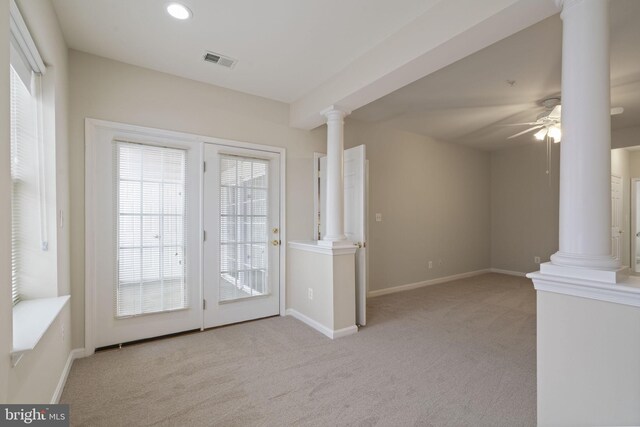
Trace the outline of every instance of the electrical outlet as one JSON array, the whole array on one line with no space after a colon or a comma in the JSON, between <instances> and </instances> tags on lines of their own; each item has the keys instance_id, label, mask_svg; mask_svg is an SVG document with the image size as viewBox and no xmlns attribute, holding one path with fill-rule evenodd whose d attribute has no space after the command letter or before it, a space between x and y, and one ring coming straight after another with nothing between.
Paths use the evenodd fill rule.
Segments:
<instances>
[{"instance_id":1,"label":"electrical outlet","mask_svg":"<svg viewBox=\"0 0 640 427\"><path fill-rule=\"evenodd\" d=\"M541 262L541 260L539 256L535 256L534 258L534 262L537 264L540 264Z\"/></svg>"},{"instance_id":2,"label":"electrical outlet","mask_svg":"<svg viewBox=\"0 0 640 427\"><path fill-rule=\"evenodd\" d=\"M433 262L430 260L428 263L428 268L431 269L433 268Z\"/></svg>"},{"instance_id":3,"label":"electrical outlet","mask_svg":"<svg viewBox=\"0 0 640 427\"><path fill-rule=\"evenodd\" d=\"M382 222L382 214L380 213L376 213L375 216L376 222Z\"/></svg>"},{"instance_id":4,"label":"electrical outlet","mask_svg":"<svg viewBox=\"0 0 640 427\"><path fill-rule=\"evenodd\" d=\"M65 332L64 325L65 324L61 325L61 333L62 341L66 340L65 339Z\"/></svg>"},{"instance_id":5,"label":"electrical outlet","mask_svg":"<svg viewBox=\"0 0 640 427\"><path fill-rule=\"evenodd\" d=\"M312 288L308 288L308 299L311 300L313 299L313 290Z\"/></svg>"}]
</instances>

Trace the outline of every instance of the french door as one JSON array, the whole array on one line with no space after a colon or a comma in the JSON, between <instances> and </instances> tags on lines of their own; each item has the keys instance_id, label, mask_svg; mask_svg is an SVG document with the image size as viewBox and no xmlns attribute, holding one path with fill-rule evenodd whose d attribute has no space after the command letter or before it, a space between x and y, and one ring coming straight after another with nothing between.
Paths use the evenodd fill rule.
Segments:
<instances>
[{"instance_id":1,"label":"french door","mask_svg":"<svg viewBox=\"0 0 640 427\"><path fill-rule=\"evenodd\" d=\"M204 327L206 328L276 315L280 314L280 292L279 285L281 240L280 239L280 154L261 150L243 149L214 144L205 144L204 153L205 161L203 209L204 238L203 259Z\"/></svg>"},{"instance_id":2,"label":"french door","mask_svg":"<svg viewBox=\"0 0 640 427\"><path fill-rule=\"evenodd\" d=\"M193 135L88 119L86 197L87 256L85 332L87 350L190 330L206 328L281 314L280 261L281 254L280 189L282 149L238 148L233 141L205 141Z\"/></svg>"}]
</instances>

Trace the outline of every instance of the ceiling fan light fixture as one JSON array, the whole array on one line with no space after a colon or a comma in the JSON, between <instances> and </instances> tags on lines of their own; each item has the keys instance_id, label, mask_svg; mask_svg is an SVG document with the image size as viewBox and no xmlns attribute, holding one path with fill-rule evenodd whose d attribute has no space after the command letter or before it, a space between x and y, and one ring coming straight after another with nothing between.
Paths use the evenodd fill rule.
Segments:
<instances>
[{"instance_id":1,"label":"ceiling fan light fixture","mask_svg":"<svg viewBox=\"0 0 640 427\"><path fill-rule=\"evenodd\" d=\"M534 138L539 141L543 141L547 134L547 129L545 128L543 128L534 134Z\"/></svg>"},{"instance_id":2,"label":"ceiling fan light fixture","mask_svg":"<svg viewBox=\"0 0 640 427\"><path fill-rule=\"evenodd\" d=\"M550 138L553 138L554 142L555 143L559 143L561 140L562 135L561 128L556 125L554 125L549 128L549 133L548 133Z\"/></svg>"}]
</instances>

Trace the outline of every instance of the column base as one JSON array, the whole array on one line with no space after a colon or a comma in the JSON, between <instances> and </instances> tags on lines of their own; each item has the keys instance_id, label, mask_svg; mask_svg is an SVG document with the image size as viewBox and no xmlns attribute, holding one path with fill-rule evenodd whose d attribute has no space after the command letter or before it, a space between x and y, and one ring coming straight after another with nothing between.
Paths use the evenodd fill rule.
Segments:
<instances>
[{"instance_id":1,"label":"column base","mask_svg":"<svg viewBox=\"0 0 640 427\"><path fill-rule=\"evenodd\" d=\"M540 265L540 273L546 275L558 277L570 278L593 281L607 283L618 283L629 277L629 271L628 267L623 267L619 266L613 269L602 269L592 268L561 265L556 264L554 256L552 258L552 262L544 263Z\"/></svg>"},{"instance_id":2,"label":"column base","mask_svg":"<svg viewBox=\"0 0 640 427\"><path fill-rule=\"evenodd\" d=\"M621 268L620 262L612 257L611 255L584 255L568 253L558 251L550 257L552 264L559 266L564 266L572 268L582 268L598 270L616 270Z\"/></svg>"},{"instance_id":3,"label":"column base","mask_svg":"<svg viewBox=\"0 0 640 427\"><path fill-rule=\"evenodd\" d=\"M623 267L615 271L591 270L556 266L551 263L543 263L540 271L527 274L528 278L532 280L536 290L614 303L636 307L640 307L640 276L628 276L628 268Z\"/></svg>"},{"instance_id":4,"label":"column base","mask_svg":"<svg viewBox=\"0 0 640 427\"><path fill-rule=\"evenodd\" d=\"M330 248L335 248L354 247L353 243L345 238L344 239L334 240L326 239L320 240L316 243L320 246Z\"/></svg>"}]
</instances>

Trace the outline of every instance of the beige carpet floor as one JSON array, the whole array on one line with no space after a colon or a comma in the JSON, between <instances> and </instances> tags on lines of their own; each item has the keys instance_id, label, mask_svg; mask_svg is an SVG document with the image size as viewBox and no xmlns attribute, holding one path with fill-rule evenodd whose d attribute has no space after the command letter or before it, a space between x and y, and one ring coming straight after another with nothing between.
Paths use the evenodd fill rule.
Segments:
<instances>
[{"instance_id":1,"label":"beige carpet floor","mask_svg":"<svg viewBox=\"0 0 640 427\"><path fill-rule=\"evenodd\" d=\"M291 317L277 317L100 352L91 357L75 361L62 396L62 403L70 403L72 425L103 426L262 426L309 425L399 426L408 425L442 426L534 426L536 421L535 294L530 280L495 274L481 276L368 299L369 322L358 334L332 341Z\"/></svg>"}]
</instances>

